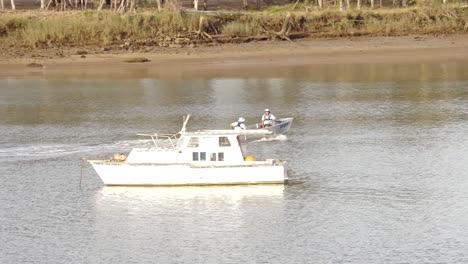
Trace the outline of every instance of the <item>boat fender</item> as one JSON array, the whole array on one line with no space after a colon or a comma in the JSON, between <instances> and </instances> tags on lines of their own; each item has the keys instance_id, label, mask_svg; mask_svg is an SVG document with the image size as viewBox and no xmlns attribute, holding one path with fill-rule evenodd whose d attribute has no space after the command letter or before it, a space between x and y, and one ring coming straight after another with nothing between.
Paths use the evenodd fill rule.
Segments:
<instances>
[{"instance_id":1,"label":"boat fender","mask_svg":"<svg viewBox=\"0 0 468 264\"><path fill-rule=\"evenodd\" d=\"M126 160L127 156L121 153L117 153L113 154L113 155L111 159L113 161L118 161L122 162Z\"/></svg>"},{"instance_id":2,"label":"boat fender","mask_svg":"<svg viewBox=\"0 0 468 264\"><path fill-rule=\"evenodd\" d=\"M250 155L248 156L247 156L243 159L246 161L255 161L256 160L254 156Z\"/></svg>"}]
</instances>

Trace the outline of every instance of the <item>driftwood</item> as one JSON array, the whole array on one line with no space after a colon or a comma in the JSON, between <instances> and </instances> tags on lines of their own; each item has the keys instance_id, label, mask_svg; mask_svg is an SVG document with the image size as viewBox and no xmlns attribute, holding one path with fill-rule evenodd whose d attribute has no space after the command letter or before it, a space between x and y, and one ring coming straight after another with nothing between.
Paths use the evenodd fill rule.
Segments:
<instances>
[{"instance_id":1,"label":"driftwood","mask_svg":"<svg viewBox=\"0 0 468 264\"><path fill-rule=\"evenodd\" d=\"M197 38L202 39L208 39L212 40L212 38L205 30L207 22L206 23L206 18L204 16L200 16L199 23L199 30L196 32Z\"/></svg>"},{"instance_id":2,"label":"driftwood","mask_svg":"<svg viewBox=\"0 0 468 264\"><path fill-rule=\"evenodd\" d=\"M276 32L274 31L268 30L269 26L265 24L261 23L262 29L263 27L263 32L268 35L273 36L273 38L278 38L284 40L292 41L290 37L290 32L292 28L292 21L293 17L291 13L287 12L285 19L283 22L282 26L280 31Z\"/></svg>"},{"instance_id":3,"label":"driftwood","mask_svg":"<svg viewBox=\"0 0 468 264\"><path fill-rule=\"evenodd\" d=\"M212 39L214 40L218 43L244 43L254 41L265 41L270 39L270 36L266 35L252 36L239 36L233 37L229 35L211 35Z\"/></svg>"},{"instance_id":4,"label":"driftwood","mask_svg":"<svg viewBox=\"0 0 468 264\"><path fill-rule=\"evenodd\" d=\"M458 19L458 17L455 13L448 10L444 12L443 11L442 15L450 19Z\"/></svg>"},{"instance_id":5,"label":"driftwood","mask_svg":"<svg viewBox=\"0 0 468 264\"><path fill-rule=\"evenodd\" d=\"M280 31L278 32L267 32L269 33L275 37L278 38L292 42L292 41L289 36L292 25L291 27L292 14L289 12L287 12L286 17L282 25L282 27Z\"/></svg>"},{"instance_id":6,"label":"driftwood","mask_svg":"<svg viewBox=\"0 0 468 264\"><path fill-rule=\"evenodd\" d=\"M283 23L281 31L277 33L278 36L286 39L290 41L291 41L288 36L289 33L291 29L291 18L292 16L290 12L287 12L287 14L284 22Z\"/></svg>"}]
</instances>

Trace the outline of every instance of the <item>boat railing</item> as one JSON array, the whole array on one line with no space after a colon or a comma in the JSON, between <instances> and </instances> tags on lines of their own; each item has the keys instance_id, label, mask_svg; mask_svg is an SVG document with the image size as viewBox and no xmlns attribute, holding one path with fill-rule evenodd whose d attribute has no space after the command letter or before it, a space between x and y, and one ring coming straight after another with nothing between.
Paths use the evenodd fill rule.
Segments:
<instances>
[{"instance_id":1,"label":"boat railing","mask_svg":"<svg viewBox=\"0 0 468 264\"><path fill-rule=\"evenodd\" d=\"M186 131L186 126L190 117L190 115L188 115L183 117L183 125L180 132L179 132L175 134L156 134L158 133L150 134L138 134L136 135L150 137L153 143L156 148L167 149L176 149L177 144L181 134L182 133Z\"/></svg>"},{"instance_id":2,"label":"boat railing","mask_svg":"<svg viewBox=\"0 0 468 264\"><path fill-rule=\"evenodd\" d=\"M150 137L153 143L156 148L167 149L176 149L178 138L179 140L179 133L175 134L160 134L154 133L156 134L138 134L136 135Z\"/></svg>"}]
</instances>

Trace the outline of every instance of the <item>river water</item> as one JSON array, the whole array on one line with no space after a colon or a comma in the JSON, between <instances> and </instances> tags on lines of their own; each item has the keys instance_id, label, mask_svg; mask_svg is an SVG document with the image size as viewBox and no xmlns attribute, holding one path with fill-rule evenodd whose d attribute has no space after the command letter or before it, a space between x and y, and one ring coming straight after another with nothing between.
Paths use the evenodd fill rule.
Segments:
<instances>
[{"instance_id":1,"label":"river water","mask_svg":"<svg viewBox=\"0 0 468 264\"><path fill-rule=\"evenodd\" d=\"M468 263L468 62L442 62L406 65L400 64L304 66L291 67L286 70L263 68L262 72L279 72L278 77L252 73L246 78L232 75L159 80L143 76L135 78L64 79L56 78L0 78L0 263L338 263ZM287 185L259 186L149 188L104 187L91 167L80 162L81 157L107 157L117 151L125 152L142 142L136 133L177 132L182 124L182 116L191 114L189 129L226 128L241 115L250 123L257 122L266 106L278 117L295 117L294 124L285 139L249 144L249 151L258 157L288 160L290 181Z\"/></svg>"}]
</instances>

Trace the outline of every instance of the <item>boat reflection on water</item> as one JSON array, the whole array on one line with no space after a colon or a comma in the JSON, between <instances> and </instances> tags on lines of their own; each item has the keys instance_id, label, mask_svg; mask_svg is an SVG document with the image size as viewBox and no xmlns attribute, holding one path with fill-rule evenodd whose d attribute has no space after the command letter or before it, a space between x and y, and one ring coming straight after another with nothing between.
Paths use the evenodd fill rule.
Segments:
<instances>
[{"instance_id":1,"label":"boat reflection on water","mask_svg":"<svg viewBox=\"0 0 468 264\"><path fill-rule=\"evenodd\" d=\"M284 188L283 184L275 184L273 185L217 186L192 186L170 187L104 187L96 193L96 203L105 207L112 205L135 208L147 209L152 208L157 204L160 208L186 205L191 203L196 204L204 203L205 205L222 203L225 204L238 204L244 201L255 201L259 202L263 201L270 203L276 200L282 200Z\"/></svg>"},{"instance_id":2,"label":"boat reflection on water","mask_svg":"<svg viewBox=\"0 0 468 264\"><path fill-rule=\"evenodd\" d=\"M234 242L232 245L241 244L254 233L263 230L267 233L271 226L271 222L287 222L286 205L283 195L284 185L271 185L176 187L105 187L95 193L95 227L94 239L99 247L109 247L116 243L126 250L153 257L157 249L167 252L181 252L181 244L186 243L195 249L192 254L186 246L185 252L189 255L208 255L213 247L207 246L209 241L222 237Z\"/></svg>"}]
</instances>

